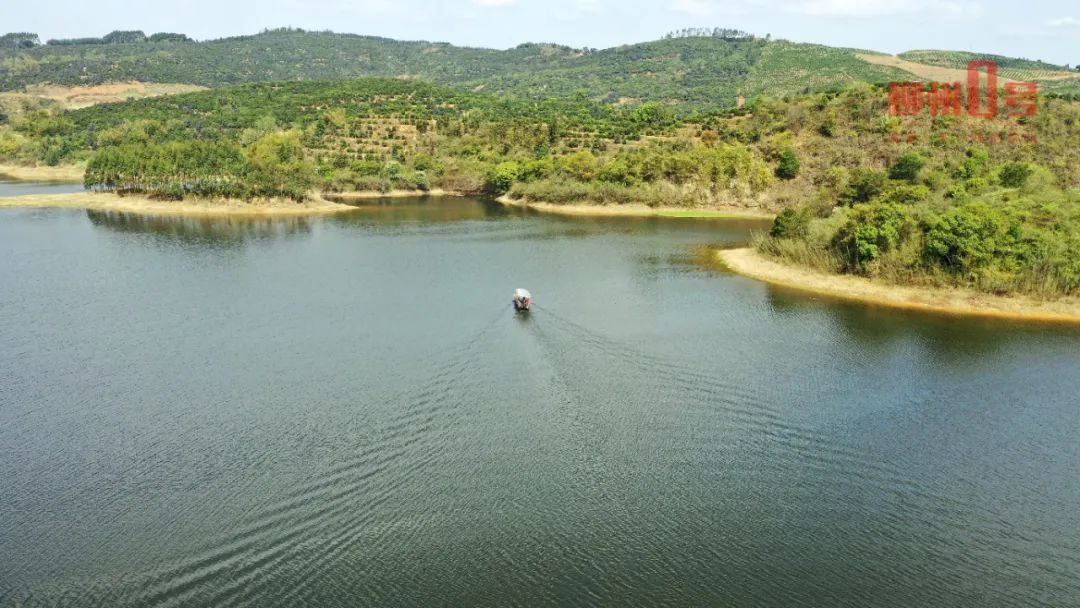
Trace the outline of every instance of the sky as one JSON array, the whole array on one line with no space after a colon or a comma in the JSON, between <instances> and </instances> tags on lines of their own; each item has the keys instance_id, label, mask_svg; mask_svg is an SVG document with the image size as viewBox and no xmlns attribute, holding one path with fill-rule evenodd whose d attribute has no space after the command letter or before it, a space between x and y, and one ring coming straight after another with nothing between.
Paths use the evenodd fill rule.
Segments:
<instances>
[{"instance_id":1,"label":"sky","mask_svg":"<svg viewBox=\"0 0 1080 608\"><path fill-rule=\"evenodd\" d=\"M578 47L604 48L659 38L668 31L689 27L728 27L790 40L898 53L906 50L931 48L993 53L1072 65L1080 64L1080 1L1067 0L671 0L650 2L635 0L183 0L175 2L116 0L50 0L38 3L21 0L0 0L0 32L32 31L46 38L97 36L119 29L181 32L199 40L255 33L267 28L287 26L415 40L443 41L459 45L508 48L524 42L552 42Z\"/></svg>"}]
</instances>

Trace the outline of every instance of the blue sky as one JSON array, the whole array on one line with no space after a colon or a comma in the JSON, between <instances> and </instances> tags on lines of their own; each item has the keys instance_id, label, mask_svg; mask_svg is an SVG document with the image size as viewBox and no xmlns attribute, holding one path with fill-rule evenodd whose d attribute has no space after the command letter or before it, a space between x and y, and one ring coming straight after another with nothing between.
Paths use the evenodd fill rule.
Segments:
<instances>
[{"instance_id":1,"label":"blue sky","mask_svg":"<svg viewBox=\"0 0 1080 608\"><path fill-rule=\"evenodd\" d=\"M0 13L0 31L35 31L44 38L101 35L115 29L141 29L147 32L178 31L202 39L257 32L266 27L290 26L385 36L399 39L447 41L455 44L504 48L523 42L551 42L600 48L658 38L667 31L685 27L730 27L787 39L894 52L920 48L942 48L998 53L1073 65L1080 63L1080 4L1073 0L1028 1L979 0L670 0L662 2L631 0L258 0L181 0L169 3L123 0L51 0L47 2L4 0Z\"/></svg>"}]
</instances>

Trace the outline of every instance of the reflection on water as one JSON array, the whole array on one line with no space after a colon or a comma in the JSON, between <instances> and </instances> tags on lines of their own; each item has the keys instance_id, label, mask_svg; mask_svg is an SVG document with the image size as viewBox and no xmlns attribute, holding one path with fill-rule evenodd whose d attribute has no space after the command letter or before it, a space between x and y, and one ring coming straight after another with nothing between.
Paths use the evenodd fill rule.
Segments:
<instances>
[{"instance_id":1,"label":"reflection on water","mask_svg":"<svg viewBox=\"0 0 1080 608\"><path fill-rule=\"evenodd\" d=\"M1029 342L1034 338L1049 339L1062 336L1080 339L1080 329L1071 324L1014 321L894 308L817 295L770 284L765 286L768 306L777 315L797 317L815 316L828 318L834 327L844 332L844 336L868 350L889 351L898 343L913 341L924 347L929 355L946 362L985 359L1013 344Z\"/></svg>"},{"instance_id":2,"label":"reflection on water","mask_svg":"<svg viewBox=\"0 0 1080 608\"><path fill-rule=\"evenodd\" d=\"M312 227L311 218L290 216L261 218L228 216L207 216L171 214L153 215L114 211L86 210L87 219L95 226L119 233L152 235L173 240L221 246L238 245L253 239L271 239L311 235Z\"/></svg>"},{"instance_id":3,"label":"reflection on water","mask_svg":"<svg viewBox=\"0 0 1080 608\"><path fill-rule=\"evenodd\" d=\"M391 222L444 222L491 219L508 216L513 212L505 206L494 201L460 197L426 197L371 199L355 200L327 195L328 200L345 203L356 208L356 212L339 214L332 217L333 221L345 225Z\"/></svg>"},{"instance_id":4,"label":"reflection on water","mask_svg":"<svg viewBox=\"0 0 1080 608\"><path fill-rule=\"evenodd\" d=\"M0 606L700 606L962 608L1080 605L1080 477L1080 329L925 315L807 296L720 271L705 246L734 246L768 223L644 218L575 218L537 214L472 198L365 203L352 213L314 218L196 218L56 210L0 210L0 550ZM517 286L537 297L531 313L515 315L508 300Z\"/></svg>"}]
</instances>

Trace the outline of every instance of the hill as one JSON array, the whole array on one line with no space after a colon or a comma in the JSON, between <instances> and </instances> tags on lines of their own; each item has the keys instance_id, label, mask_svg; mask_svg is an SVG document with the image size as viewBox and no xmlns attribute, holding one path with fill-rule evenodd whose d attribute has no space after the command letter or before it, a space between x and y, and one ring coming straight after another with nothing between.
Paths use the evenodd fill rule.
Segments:
<instances>
[{"instance_id":1,"label":"hill","mask_svg":"<svg viewBox=\"0 0 1080 608\"><path fill-rule=\"evenodd\" d=\"M864 60L861 51L755 37L740 33L679 36L602 50L576 49L560 45L528 43L506 50L460 47L444 43L402 41L369 36L281 29L255 35L196 42L179 35L143 36L141 32L118 32L104 38L27 46L25 34L12 45L0 45L0 90L15 91L45 83L88 86L122 82L165 83L213 87L263 81L336 80L375 76L417 79L464 89L531 97L585 95L593 100L628 103L656 100L688 109L733 105L737 94L752 99L758 95L780 96L838 87L856 81L879 83L916 78L910 71ZM958 65L961 56L923 53L916 58L937 64ZM1080 79L1053 81L1058 91L1080 90ZM1027 75L1034 73L1026 62L1008 60L1009 69ZM1054 65L1036 73L1057 79L1062 76Z\"/></svg>"}]
</instances>

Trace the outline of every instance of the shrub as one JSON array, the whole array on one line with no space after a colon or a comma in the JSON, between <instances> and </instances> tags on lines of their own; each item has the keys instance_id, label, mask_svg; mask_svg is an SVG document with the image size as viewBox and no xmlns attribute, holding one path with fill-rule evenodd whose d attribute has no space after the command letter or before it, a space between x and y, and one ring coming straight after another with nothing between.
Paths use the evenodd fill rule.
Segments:
<instances>
[{"instance_id":1,"label":"shrub","mask_svg":"<svg viewBox=\"0 0 1080 608\"><path fill-rule=\"evenodd\" d=\"M922 183L926 185L931 191L939 191L946 187L951 181L945 173L939 170L934 170L924 173L923 176Z\"/></svg>"},{"instance_id":2,"label":"shrub","mask_svg":"<svg viewBox=\"0 0 1080 608\"><path fill-rule=\"evenodd\" d=\"M544 159L530 160L524 162L521 168L521 173L519 177L522 181L532 181L549 177L556 170L553 161L549 158L542 158Z\"/></svg>"},{"instance_id":3,"label":"shrub","mask_svg":"<svg viewBox=\"0 0 1080 608\"><path fill-rule=\"evenodd\" d=\"M815 182L827 191L832 193L835 197L845 188L849 181L850 177L849 171L844 167L829 167L823 174L819 174L815 180Z\"/></svg>"},{"instance_id":4,"label":"shrub","mask_svg":"<svg viewBox=\"0 0 1080 608\"><path fill-rule=\"evenodd\" d=\"M1012 162L1006 164L1000 169L999 176L999 180L1003 186L1011 188L1019 188L1023 187L1034 172L1030 164L1023 162Z\"/></svg>"},{"instance_id":5,"label":"shrub","mask_svg":"<svg viewBox=\"0 0 1080 608\"><path fill-rule=\"evenodd\" d=\"M400 163L394 160L384 162L380 169L379 175L384 178L392 180L400 176L402 172L402 167Z\"/></svg>"},{"instance_id":6,"label":"shrub","mask_svg":"<svg viewBox=\"0 0 1080 608\"><path fill-rule=\"evenodd\" d=\"M979 194L989 188L989 183L987 179L979 177L981 178L972 178L965 181L963 186L966 191L971 194Z\"/></svg>"},{"instance_id":7,"label":"shrub","mask_svg":"<svg viewBox=\"0 0 1080 608\"><path fill-rule=\"evenodd\" d=\"M872 203L855 207L850 217L833 238L832 247L843 261L845 270L852 272L867 273L870 269L870 265L884 254L895 249L914 232L916 225L910 213L904 208L898 205L886 203Z\"/></svg>"},{"instance_id":8,"label":"shrub","mask_svg":"<svg viewBox=\"0 0 1080 608\"><path fill-rule=\"evenodd\" d=\"M796 210L789 207L782 210L776 217L770 232L770 236L777 238L782 238L803 237L807 234L810 221L810 214L805 210Z\"/></svg>"},{"instance_id":9,"label":"shrub","mask_svg":"<svg viewBox=\"0 0 1080 608\"><path fill-rule=\"evenodd\" d=\"M968 148L964 161L959 171L959 177L967 179L982 177L986 175L989 163L989 156L987 150L980 148Z\"/></svg>"},{"instance_id":10,"label":"shrub","mask_svg":"<svg viewBox=\"0 0 1080 608\"><path fill-rule=\"evenodd\" d=\"M379 176L383 166L381 162L372 160L359 160L351 163L350 168L351 172L358 176Z\"/></svg>"},{"instance_id":11,"label":"shrub","mask_svg":"<svg viewBox=\"0 0 1080 608\"><path fill-rule=\"evenodd\" d=\"M414 156L412 160L413 169L417 171L431 172L436 173L440 172L443 168L440 162L434 159L429 155L425 153L419 153Z\"/></svg>"},{"instance_id":12,"label":"shrub","mask_svg":"<svg viewBox=\"0 0 1080 608\"><path fill-rule=\"evenodd\" d=\"M65 150L61 147L58 146L48 147L43 156L43 162L48 166L58 166L65 155Z\"/></svg>"},{"instance_id":13,"label":"shrub","mask_svg":"<svg viewBox=\"0 0 1080 608\"><path fill-rule=\"evenodd\" d=\"M515 183L510 194L513 198L527 198L531 200L555 203L570 203L586 201L590 196L592 191L588 184L574 181L546 179L528 183Z\"/></svg>"},{"instance_id":14,"label":"shrub","mask_svg":"<svg viewBox=\"0 0 1080 608\"><path fill-rule=\"evenodd\" d=\"M426 192L431 189L430 182L426 171L419 170L413 173L412 180L414 189L420 190Z\"/></svg>"},{"instance_id":15,"label":"shrub","mask_svg":"<svg viewBox=\"0 0 1080 608\"><path fill-rule=\"evenodd\" d=\"M516 180L518 180L521 173L521 166L516 162L509 161L500 163L496 166L485 175L484 186L484 190L490 194L499 195L503 194L509 191Z\"/></svg>"},{"instance_id":16,"label":"shrub","mask_svg":"<svg viewBox=\"0 0 1080 608\"><path fill-rule=\"evenodd\" d=\"M603 181L627 185L635 181L631 170L627 162L622 159L616 158L602 165L598 174L598 178Z\"/></svg>"},{"instance_id":17,"label":"shrub","mask_svg":"<svg viewBox=\"0 0 1080 608\"><path fill-rule=\"evenodd\" d=\"M305 198L314 181L315 174L314 167L304 159L304 149L299 132L271 133L261 138L245 151L252 183L258 190L260 195L279 196L300 200Z\"/></svg>"},{"instance_id":18,"label":"shrub","mask_svg":"<svg viewBox=\"0 0 1080 608\"><path fill-rule=\"evenodd\" d=\"M388 192L393 189L390 180L373 175L367 175L355 178L353 188L357 191Z\"/></svg>"},{"instance_id":19,"label":"shrub","mask_svg":"<svg viewBox=\"0 0 1080 608\"><path fill-rule=\"evenodd\" d=\"M1019 227L1010 225L1001 213L983 204L975 204L962 207L952 208L942 216L930 219L925 225L924 253L930 262L952 272L967 273L989 266L998 256L1007 256L1011 247L1021 235ZM1007 260L999 259L1001 263Z\"/></svg>"},{"instance_id":20,"label":"shrub","mask_svg":"<svg viewBox=\"0 0 1080 608\"><path fill-rule=\"evenodd\" d=\"M924 201L930 196L930 189L924 185L895 183L887 188L884 193L877 198L882 202L911 205Z\"/></svg>"},{"instance_id":21,"label":"shrub","mask_svg":"<svg viewBox=\"0 0 1080 608\"><path fill-rule=\"evenodd\" d=\"M586 150L582 150L566 156L559 159L559 168L569 176L581 181L590 181L596 177L597 165L597 160L592 153Z\"/></svg>"},{"instance_id":22,"label":"shrub","mask_svg":"<svg viewBox=\"0 0 1080 608\"><path fill-rule=\"evenodd\" d=\"M949 185L944 197L956 200L963 200L967 198L967 192L963 183L956 182Z\"/></svg>"},{"instance_id":23,"label":"shrub","mask_svg":"<svg viewBox=\"0 0 1080 608\"><path fill-rule=\"evenodd\" d=\"M800 163L793 149L787 147L780 155L779 163L776 169L776 175L781 178L790 180L798 176L800 169Z\"/></svg>"},{"instance_id":24,"label":"shrub","mask_svg":"<svg viewBox=\"0 0 1080 608\"><path fill-rule=\"evenodd\" d=\"M906 153L899 158L889 169L889 176L891 179L907 181L915 181L919 173L925 164L924 158L915 153Z\"/></svg>"},{"instance_id":25,"label":"shrub","mask_svg":"<svg viewBox=\"0 0 1080 608\"><path fill-rule=\"evenodd\" d=\"M887 181L886 175L881 171L860 168L855 170L840 196L840 202L848 205L852 205L868 202L879 195L885 188Z\"/></svg>"},{"instance_id":26,"label":"shrub","mask_svg":"<svg viewBox=\"0 0 1080 608\"><path fill-rule=\"evenodd\" d=\"M55 115L47 110L37 110L28 114L20 121L14 125L16 130L33 137L40 138L54 136L65 136L71 134L75 129L75 123L65 115Z\"/></svg>"}]
</instances>

